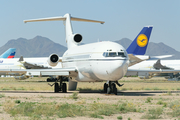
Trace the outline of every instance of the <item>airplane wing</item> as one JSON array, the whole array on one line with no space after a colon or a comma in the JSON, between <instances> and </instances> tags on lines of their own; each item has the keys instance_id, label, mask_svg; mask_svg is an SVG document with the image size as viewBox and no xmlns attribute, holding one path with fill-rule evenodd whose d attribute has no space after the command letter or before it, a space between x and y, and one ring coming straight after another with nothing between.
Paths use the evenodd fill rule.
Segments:
<instances>
[{"instance_id":1,"label":"airplane wing","mask_svg":"<svg viewBox=\"0 0 180 120\"><path fill-rule=\"evenodd\" d=\"M149 58L149 56L135 56L132 54L128 54L129 59L130 63L129 62L129 67L136 64L145 60L148 60ZM143 58L142 59L142 57L143 57Z\"/></svg>"},{"instance_id":2,"label":"airplane wing","mask_svg":"<svg viewBox=\"0 0 180 120\"><path fill-rule=\"evenodd\" d=\"M162 69L158 70L153 69L149 70L150 69L147 70L143 69L145 70L140 69L142 70L136 69L128 69L126 75L127 76L131 76L135 75L142 76L147 76L159 73L174 73L175 74L180 73L180 70L165 69L163 71Z\"/></svg>"},{"instance_id":3,"label":"airplane wing","mask_svg":"<svg viewBox=\"0 0 180 120\"><path fill-rule=\"evenodd\" d=\"M167 55L157 56L153 56L139 55L128 54L129 59L130 63L129 62L129 67L136 64L146 60L156 60L164 58L172 57L174 55Z\"/></svg>"},{"instance_id":4,"label":"airplane wing","mask_svg":"<svg viewBox=\"0 0 180 120\"><path fill-rule=\"evenodd\" d=\"M47 67L42 65L35 64L24 61L19 63L22 63L24 68L27 69L51 69L51 67Z\"/></svg>"},{"instance_id":5,"label":"airplane wing","mask_svg":"<svg viewBox=\"0 0 180 120\"><path fill-rule=\"evenodd\" d=\"M31 63L26 61L25 62L23 57L22 55L19 59L19 61L22 65L22 67L24 67L26 69L51 69L51 67L48 67L46 66L33 63ZM63 61L62 60L62 58L59 58L59 62Z\"/></svg>"},{"instance_id":6,"label":"airplane wing","mask_svg":"<svg viewBox=\"0 0 180 120\"><path fill-rule=\"evenodd\" d=\"M0 69L0 74L3 75L1 74L6 75L24 75L43 76L47 75L50 76L56 75L61 76L76 76L77 74L78 73L76 68L72 67L73 68L65 68L49 69Z\"/></svg>"}]
</instances>

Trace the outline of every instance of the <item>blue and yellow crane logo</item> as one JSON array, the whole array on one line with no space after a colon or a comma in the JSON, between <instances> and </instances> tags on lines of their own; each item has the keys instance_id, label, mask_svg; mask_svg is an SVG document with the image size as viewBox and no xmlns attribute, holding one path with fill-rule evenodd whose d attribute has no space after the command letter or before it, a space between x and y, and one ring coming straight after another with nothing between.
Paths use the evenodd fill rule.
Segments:
<instances>
[{"instance_id":1,"label":"blue and yellow crane logo","mask_svg":"<svg viewBox=\"0 0 180 120\"><path fill-rule=\"evenodd\" d=\"M144 34L140 34L137 38L137 42L138 46L143 47L147 45L148 41L148 39L146 35Z\"/></svg>"}]
</instances>

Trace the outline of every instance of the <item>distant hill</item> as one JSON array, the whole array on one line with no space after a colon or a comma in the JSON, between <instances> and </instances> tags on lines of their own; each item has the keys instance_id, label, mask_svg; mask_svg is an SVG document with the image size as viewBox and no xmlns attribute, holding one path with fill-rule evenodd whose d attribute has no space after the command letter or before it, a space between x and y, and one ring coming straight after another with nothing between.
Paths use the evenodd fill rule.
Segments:
<instances>
[{"instance_id":1,"label":"distant hill","mask_svg":"<svg viewBox=\"0 0 180 120\"><path fill-rule=\"evenodd\" d=\"M20 38L16 40L15 39L11 40L8 41L4 46L0 47L0 54L1 54L5 51L10 48L16 48L16 52L15 57L18 58L22 55L25 57L48 57L50 54L55 53L59 55L60 56L64 55L63 54L67 49L67 48L57 43L55 43L51 40L45 37L37 36L35 38L31 39L28 40L24 38Z\"/></svg>"},{"instance_id":2,"label":"distant hill","mask_svg":"<svg viewBox=\"0 0 180 120\"><path fill-rule=\"evenodd\" d=\"M67 49L66 47L57 43L55 43L51 40L45 37L39 36L34 37L36 38L30 39L21 38L10 40L4 45L1 47L0 48L0 54L1 54L5 51L10 48L16 48L16 53L15 57L18 58L22 55L25 57L48 57L50 54L55 53L59 55L60 56L64 55L63 54ZM146 56L147 55L153 56L162 55L169 55L173 54L174 56L171 58L167 58L170 59L180 59L180 52L179 52L172 48L168 46L161 42L162 43L156 43L150 42L147 48ZM114 42L121 44L126 50L130 44L133 41L127 38L123 38L123 39Z\"/></svg>"}]
</instances>

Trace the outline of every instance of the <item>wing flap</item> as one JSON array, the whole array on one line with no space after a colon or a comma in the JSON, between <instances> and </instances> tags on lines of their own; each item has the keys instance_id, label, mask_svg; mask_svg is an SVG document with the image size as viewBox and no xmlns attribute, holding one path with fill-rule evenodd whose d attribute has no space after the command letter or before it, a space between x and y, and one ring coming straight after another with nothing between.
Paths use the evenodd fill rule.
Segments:
<instances>
[{"instance_id":1,"label":"wing flap","mask_svg":"<svg viewBox=\"0 0 180 120\"><path fill-rule=\"evenodd\" d=\"M39 73L43 76L48 75L52 75L65 76L69 76L69 72L50 72L46 71L48 72L41 72Z\"/></svg>"}]
</instances>

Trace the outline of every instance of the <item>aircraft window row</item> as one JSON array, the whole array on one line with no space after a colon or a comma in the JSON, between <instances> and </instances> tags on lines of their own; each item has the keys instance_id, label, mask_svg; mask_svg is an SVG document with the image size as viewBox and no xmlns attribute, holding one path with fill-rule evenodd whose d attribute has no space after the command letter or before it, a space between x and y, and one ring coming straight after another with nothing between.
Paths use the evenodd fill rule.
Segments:
<instances>
[{"instance_id":1,"label":"aircraft window row","mask_svg":"<svg viewBox=\"0 0 180 120\"><path fill-rule=\"evenodd\" d=\"M124 53L125 52L104 52L103 55L105 57L126 57Z\"/></svg>"}]
</instances>

